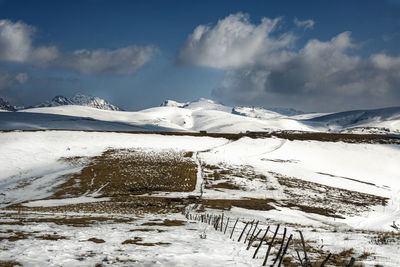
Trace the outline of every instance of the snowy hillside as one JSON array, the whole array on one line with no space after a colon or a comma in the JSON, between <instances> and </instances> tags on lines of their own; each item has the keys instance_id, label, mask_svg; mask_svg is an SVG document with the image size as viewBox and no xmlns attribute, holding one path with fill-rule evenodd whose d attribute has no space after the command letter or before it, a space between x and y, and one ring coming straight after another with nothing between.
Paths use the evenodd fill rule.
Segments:
<instances>
[{"instance_id":1,"label":"snowy hillside","mask_svg":"<svg viewBox=\"0 0 400 267\"><path fill-rule=\"evenodd\" d=\"M234 107L232 110L232 114L235 114L243 116L255 118L264 120L275 119L285 117L285 116L273 111L268 110L263 108L253 107Z\"/></svg>"},{"instance_id":2,"label":"snowy hillside","mask_svg":"<svg viewBox=\"0 0 400 267\"><path fill-rule=\"evenodd\" d=\"M353 256L357 263L369 266L399 266L400 234L392 226L400 224L399 145L291 140L276 137L264 138L243 137L238 140L200 136L68 131L44 131L22 132L0 132L0 161L7 164L0 164L0 208L0 226L1 242L0 258L17 262L25 266L94 266L98 263L108 266L183 266L227 266L233 262L238 266L261 266L269 247L265 242L257 256L253 256L260 241L248 244L253 231L265 231L269 240L281 224L278 236L284 240L290 235L294 242L288 248L289 260L297 266L296 252L300 243L299 230L304 234L311 263L317 263L331 252L333 257L328 266L345 266ZM182 213L187 211L196 216L224 215L223 225L227 233L194 219L186 219ZM280 247L278 241L272 247L271 254L276 255ZM177 110L190 110L168 107L172 117ZM12 114L32 114L25 112L4 112ZM269 257L268 266L272 265L274 257ZM252 227L243 234L248 224ZM244 241L238 242L242 234ZM146 110L151 114L156 110ZM231 116L246 117L225 113ZM208 110L202 112L219 112Z\"/></svg>"},{"instance_id":3,"label":"snowy hillside","mask_svg":"<svg viewBox=\"0 0 400 267\"><path fill-rule=\"evenodd\" d=\"M172 100L166 100L159 106L164 107L177 107L181 108L185 106L188 103L183 103Z\"/></svg>"},{"instance_id":4,"label":"snowy hillside","mask_svg":"<svg viewBox=\"0 0 400 267\"><path fill-rule=\"evenodd\" d=\"M90 96L81 94L77 94L70 98L69 98L62 96L57 96L55 97L50 101L45 102L34 106L35 108L44 107L53 107L67 105L73 105L86 106L95 108L99 109L108 110L120 111L121 110L118 106L113 105L105 100L98 97Z\"/></svg>"},{"instance_id":5,"label":"snowy hillside","mask_svg":"<svg viewBox=\"0 0 400 267\"><path fill-rule=\"evenodd\" d=\"M97 97L90 97L79 94L71 98L67 98L60 96L35 108L20 110L14 114L0 113L0 129L4 130L33 129L78 129L119 130L124 131L140 129L145 130L188 131L204 131L220 133L235 133L251 131L258 131L267 132L283 130L321 132L376 134L389 134L396 135L400 134L400 107L371 110L358 110L327 114L317 113L300 114L288 116L268 109L255 107L229 107L211 100L202 98L197 101L182 103L171 100L164 101L161 106L138 111L122 111L117 107ZM47 117L43 114L53 114Z\"/></svg>"},{"instance_id":6,"label":"snowy hillside","mask_svg":"<svg viewBox=\"0 0 400 267\"><path fill-rule=\"evenodd\" d=\"M57 126L54 117L44 116L46 114L59 115L56 120L63 123L64 129L75 128L76 118L81 118L80 122L88 121L91 125L95 124L100 128L103 122L114 123L114 127L118 127L118 123L122 124L120 130L130 130L127 126L139 127L142 129L150 129L154 130L155 128L173 131L199 131L203 130L211 132L225 132L236 133L250 131L296 130L309 131L314 131L312 128L297 121L286 117L269 120L265 120L237 115L226 111L229 109L221 105L207 102L205 108L198 102L189 104L186 108L168 107L160 107L152 108L135 112L102 110L88 107L69 105L55 107L37 108L22 110L8 116L0 114L0 119L4 122L0 126L2 130L11 129L25 129L29 128L34 129L39 129L48 128L50 125ZM40 121L40 124L36 124L31 120L36 116L41 116L33 121ZM211 109L213 105L217 110ZM74 119L70 119L69 116L73 117ZM29 118L27 114L30 113Z\"/></svg>"},{"instance_id":7,"label":"snowy hillside","mask_svg":"<svg viewBox=\"0 0 400 267\"><path fill-rule=\"evenodd\" d=\"M389 107L391 108L386 108L370 110L355 110L330 114L312 118L303 122L309 125L325 131L360 132L395 133L400 133L400 107Z\"/></svg>"}]
</instances>

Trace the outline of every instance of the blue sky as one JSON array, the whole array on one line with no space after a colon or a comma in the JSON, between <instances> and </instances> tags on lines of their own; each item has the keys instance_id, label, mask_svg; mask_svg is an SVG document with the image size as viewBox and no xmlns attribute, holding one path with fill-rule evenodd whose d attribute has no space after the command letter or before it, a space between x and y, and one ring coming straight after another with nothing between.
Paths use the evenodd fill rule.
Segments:
<instances>
[{"instance_id":1,"label":"blue sky","mask_svg":"<svg viewBox=\"0 0 400 267\"><path fill-rule=\"evenodd\" d=\"M98 0L76 1L39 1L0 0L0 62L0 95L16 105L36 104L57 95L71 96L78 92L101 96L128 110L135 110L158 105L165 99L184 101L204 97L234 105L283 106L307 110L325 111L400 105L400 1L154 1L112 1ZM194 29L200 29L201 39L193 38Z\"/></svg>"}]
</instances>

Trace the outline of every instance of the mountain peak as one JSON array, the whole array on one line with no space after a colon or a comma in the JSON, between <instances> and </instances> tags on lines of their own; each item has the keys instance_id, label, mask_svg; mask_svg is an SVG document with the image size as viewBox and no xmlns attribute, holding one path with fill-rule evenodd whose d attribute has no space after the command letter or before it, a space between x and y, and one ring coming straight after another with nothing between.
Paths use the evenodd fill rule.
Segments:
<instances>
[{"instance_id":1,"label":"mountain peak","mask_svg":"<svg viewBox=\"0 0 400 267\"><path fill-rule=\"evenodd\" d=\"M17 110L15 106L13 106L7 101L1 98L0 99L0 110L12 111L16 111Z\"/></svg>"},{"instance_id":2,"label":"mountain peak","mask_svg":"<svg viewBox=\"0 0 400 267\"><path fill-rule=\"evenodd\" d=\"M66 105L70 104L70 101L68 100L69 99L63 96L59 95L57 96L56 96L50 101L57 103L61 105Z\"/></svg>"},{"instance_id":3,"label":"mountain peak","mask_svg":"<svg viewBox=\"0 0 400 267\"><path fill-rule=\"evenodd\" d=\"M90 96L79 93L78 93L73 96L74 97L69 98L59 95L55 96L51 101L47 101L38 105L34 106L35 107L50 107L68 105L75 105L86 106L95 108L99 109L108 110L121 111L122 109L114 105L113 105L107 101L98 97Z\"/></svg>"},{"instance_id":4,"label":"mountain peak","mask_svg":"<svg viewBox=\"0 0 400 267\"><path fill-rule=\"evenodd\" d=\"M188 103L183 103L172 100L166 100L159 106L166 107L177 107L182 108Z\"/></svg>"}]
</instances>

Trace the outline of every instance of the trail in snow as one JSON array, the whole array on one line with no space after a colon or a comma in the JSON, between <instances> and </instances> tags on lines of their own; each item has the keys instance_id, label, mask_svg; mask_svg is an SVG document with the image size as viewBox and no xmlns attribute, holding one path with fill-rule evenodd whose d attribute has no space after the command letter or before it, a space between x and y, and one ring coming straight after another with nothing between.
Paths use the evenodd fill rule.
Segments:
<instances>
[{"instance_id":1,"label":"trail in snow","mask_svg":"<svg viewBox=\"0 0 400 267\"><path fill-rule=\"evenodd\" d=\"M200 152L196 152L193 154L193 158L197 165L197 175L195 191L197 193L199 193L199 197L201 198L203 194L203 190L204 182L202 166L201 162L198 156L198 153Z\"/></svg>"}]
</instances>

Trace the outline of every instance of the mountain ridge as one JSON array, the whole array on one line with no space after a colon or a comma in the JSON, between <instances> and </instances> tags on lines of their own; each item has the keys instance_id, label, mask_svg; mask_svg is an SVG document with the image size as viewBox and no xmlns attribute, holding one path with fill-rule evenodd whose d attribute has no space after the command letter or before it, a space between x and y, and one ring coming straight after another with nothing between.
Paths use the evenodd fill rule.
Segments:
<instances>
[{"instance_id":1,"label":"mountain ridge","mask_svg":"<svg viewBox=\"0 0 400 267\"><path fill-rule=\"evenodd\" d=\"M86 95L78 93L70 98L63 96L59 95L55 96L52 100L44 102L40 104L28 108L54 107L55 106L71 105L86 106L104 110L122 111L122 109L101 98L94 96Z\"/></svg>"},{"instance_id":2,"label":"mountain ridge","mask_svg":"<svg viewBox=\"0 0 400 267\"><path fill-rule=\"evenodd\" d=\"M13 106L7 101L0 97L0 110L11 111L15 111L18 109L14 106Z\"/></svg>"}]
</instances>

